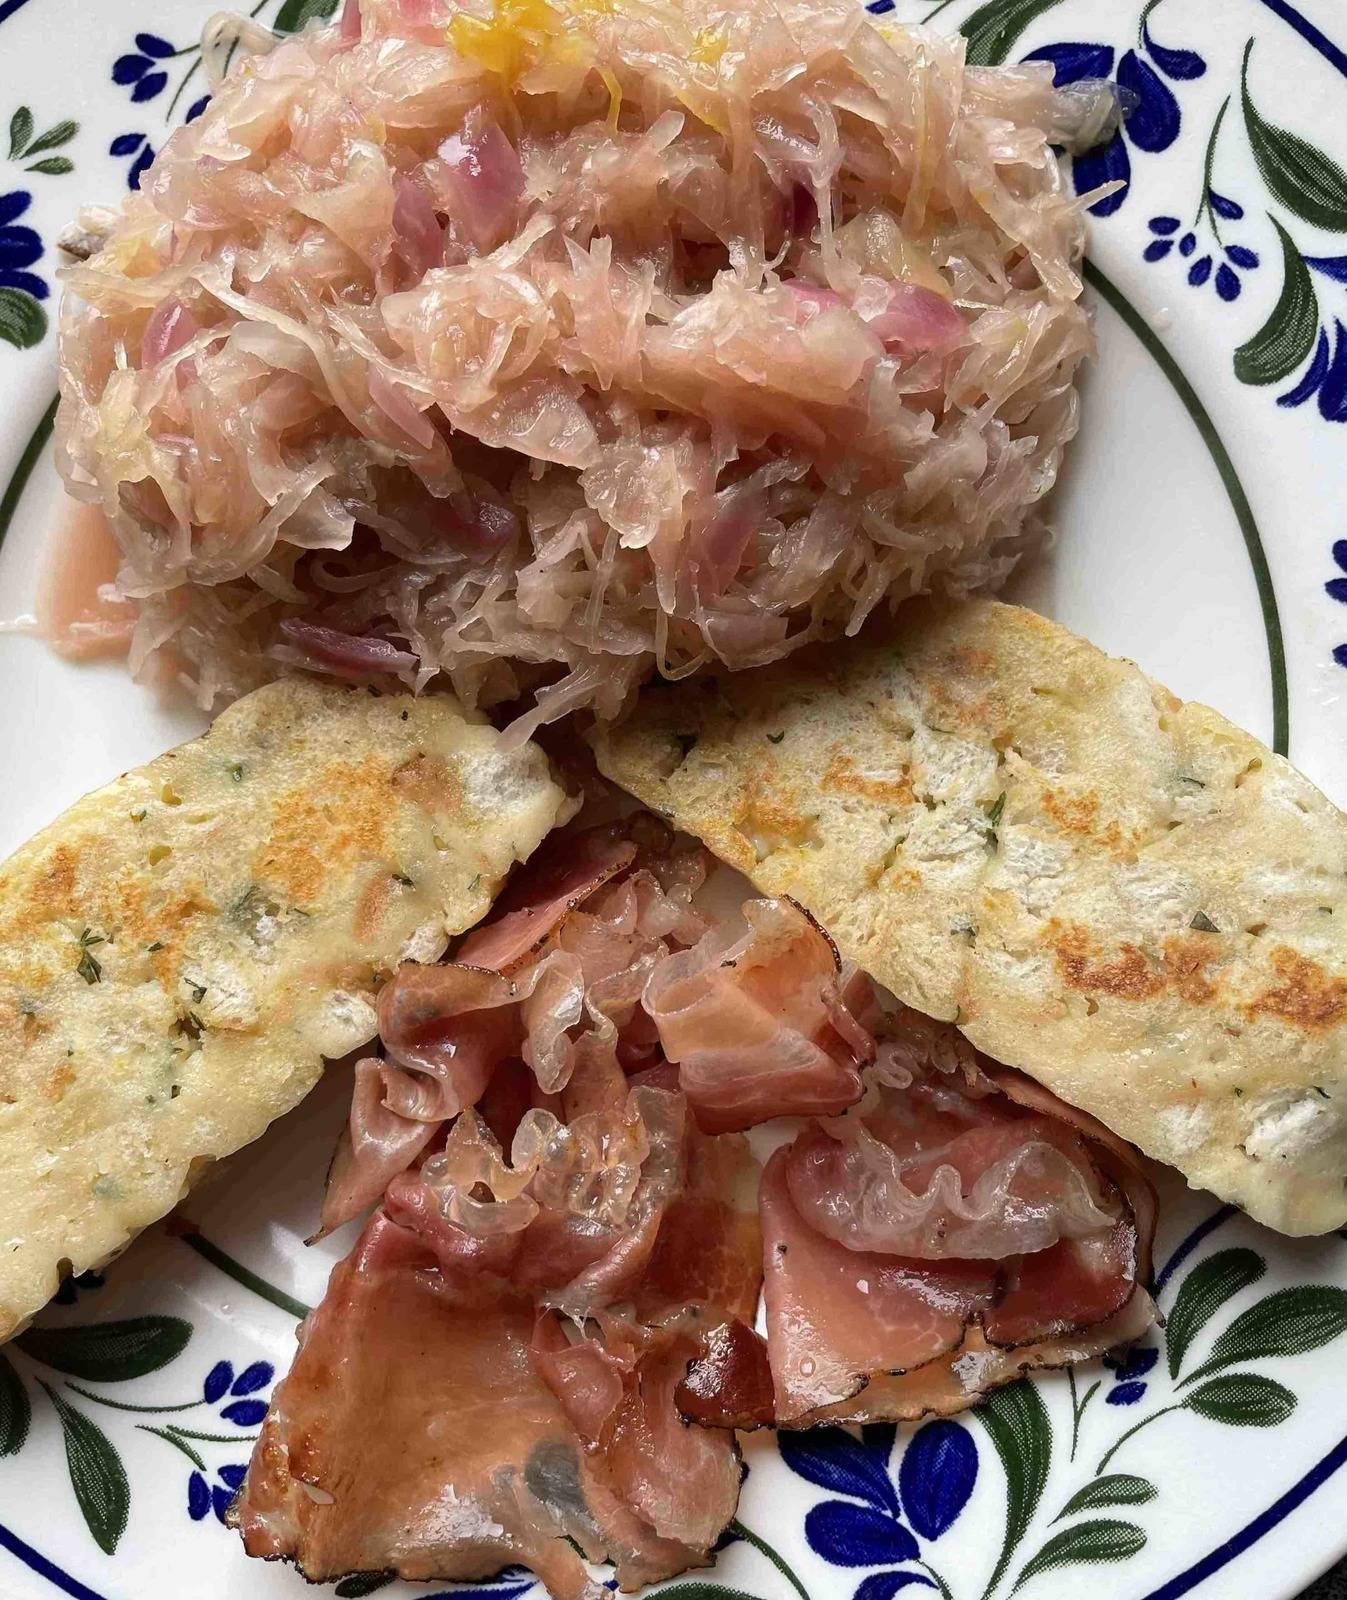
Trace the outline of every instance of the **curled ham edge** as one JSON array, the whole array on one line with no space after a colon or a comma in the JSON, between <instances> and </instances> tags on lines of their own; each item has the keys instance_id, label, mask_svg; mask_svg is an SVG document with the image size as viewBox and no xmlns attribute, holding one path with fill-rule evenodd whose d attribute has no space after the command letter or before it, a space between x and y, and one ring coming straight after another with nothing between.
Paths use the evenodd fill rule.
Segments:
<instances>
[{"instance_id":1,"label":"curled ham edge","mask_svg":"<svg viewBox=\"0 0 1347 1600\"><path fill-rule=\"evenodd\" d=\"M966 1315L958 1341L915 1367L856 1369L825 1404L805 1405L785 1400L772 1361L768 1341L737 1319L707 1332L675 1399L686 1420L705 1426L806 1428L841 1423L918 1420L927 1416L948 1416L970 1408L990 1391L1034 1370L1072 1365L1138 1339L1154 1322L1155 1308L1147 1289L1157 1212L1156 1192L1135 1151L1094 1118L1066 1103L1019 1072L986 1061L983 1071L996 1090L1024 1109L1069 1125L1086 1140L1095 1167L1116 1187L1125 1212L1121 1224L1133 1230L1134 1253L1127 1279L1132 1286L1123 1303L1104 1319L1020 1343L988 1337L981 1310ZM764 1171L760 1207L763 1213L768 1325L790 1317L789 1305L773 1295L774 1254L788 1239L775 1237L769 1217L782 1217L844 1265L849 1254L845 1246L813 1233L794 1210L784 1174L790 1146L778 1150ZM857 1269L874 1256L855 1254ZM928 1263L935 1276L945 1263Z\"/></svg>"},{"instance_id":2,"label":"curled ham edge","mask_svg":"<svg viewBox=\"0 0 1347 1600\"><path fill-rule=\"evenodd\" d=\"M413 1074L427 1074L434 1047L397 1050L399 998L423 978L445 969L406 963L384 989L379 1000L380 1030L390 1045L391 1063L367 1057L356 1064L351 1111L329 1168L319 1231L308 1241L315 1242L362 1213L379 1199L391 1181L421 1154L447 1118L409 1119L390 1107L390 1096ZM578 853L567 852L549 876L547 859L537 864L544 875L544 894L538 899L524 898L508 889L498 902L492 920L469 933L455 961L444 965L470 982L483 979L503 996L509 991L508 978L534 956L568 913L634 861L636 846L606 830L593 830L576 841ZM449 1061L440 1082L445 1094L440 1107L445 1110L454 1080L472 1075L470 1063ZM484 1084L461 1084L463 1105L474 1103Z\"/></svg>"},{"instance_id":3,"label":"curled ham edge","mask_svg":"<svg viewBox=\"0 0 1347 1600\"><path fill-rule=\"evenodd\" d=\"M745 1140L701 1136L680 1111L674 1136L681 1153L679 1190L670 1200L681 1218L606 1303L622 1299L628 1311L569 1324L579 1343L501 1256L462 1247L469 1237L436 1238L441 1222L417 1217L419 1179L408 1171L395 1182L302 1328L299 1357L277 1390L232 1518L253 1556L295 1558L313 1581L393 1567L406 1579L485 1577L510 1561L526 1561L559 1600L603 1600L578 1558L611 1559L628 1591L699 1566L734 1513L740 1482L738 1445L724 1430L687 1429L671 1399L707 1316L750 1315L759 1295L761 1252L755 1213L743 1207L741 1179L752 1164ZM453 1443L458 1402L500 1412L498 1424ZM384 1426L369 1440L362 1411L376 1391ZM456 1520L437 1521L433 1511L450 1503L461 1508Z\"/></svg>"},{"instance_id":4,"label":"curled ham edge","mask_svg":"<svg viewBox=\"0 0 1347 1600\"><path fill-rule=\"evenodd\" d=\"M834 1115L860 1099L864 1091L861 1067L874 1058L875 1042L848 1010L840 988L842 961L830 936L804 907L786 896L745 901L746 931L736 937L714 926L697 945L670 955L649 977L643 1003L656 1024L667 1060L678 1065L680 1086L693 1105L700 1126L711 1132L739 1131L783 1115Z\"/></svg>"},{"instance_id":5,"label":"curled ham edge","mask_svg":"<svg viewBox=\"0 0 1347 1600\"><path fill-rule=\"evenodd\" d=\"M766 1345L743 1321L743 1308L729 1313L731 1320L705 1330L692 1348L675 1396L683 1419L713 1429L771 1424L796 1428L841 1421L900 1419L959 1411L975 1403L987 1390L1032 1368L1076 1362L1140 1335L1152 1320L1153 1310L1144 1288L1155 1215L1154 1192L1130 1149L1101 1126L1018 1074L985 1062L985 1078L998 1092L1029 1112L1069 1125L1085 1138L1093 1164L1119 1192L1135 1245L1125 1303L1102 1320L1068 1329L1054 1338L996 1343L987 1334L980 1310L965 1317L957 1344L908 1370L878 1367L853 1373L847 1393L812 1408L783 1409L779 1392L774 1396ZM635 861L637 848L612 828L559 839L559 849L503 895L491 920L467 936L451 969L508 988L511 976L533 960L569 913ZM351 1127L363 1094L365 1119L375 1122L391 1075L416 1070L414 1043L386 1063L370 1059L359 1064ZM383 1153L401 1171L411 1165L444 1119L404 1128ZM762 1217L767 1221L772 1203L791 1205L784 1183L773 1182L788 1151L781 1150L763 1175ZM873 1043L855 1019L857 1054ZM909 1263L938 1277L948 1263ZM763 1252L770 1279L774 1239L764 1238ZM387 1173L364 1198L367 1204L387 1187ZM815 1235L822 1247L847 1254L844 1246ZM824 931L806 915L807 925L833 948ZM412 975L431 976L437 968L411 968ZM960 1364L976 1381L960 1378ZM344 1159L353 1156L348 1133ZM808 1229L796 1213L793 1226Z\"/></svg>"}]
</instances>

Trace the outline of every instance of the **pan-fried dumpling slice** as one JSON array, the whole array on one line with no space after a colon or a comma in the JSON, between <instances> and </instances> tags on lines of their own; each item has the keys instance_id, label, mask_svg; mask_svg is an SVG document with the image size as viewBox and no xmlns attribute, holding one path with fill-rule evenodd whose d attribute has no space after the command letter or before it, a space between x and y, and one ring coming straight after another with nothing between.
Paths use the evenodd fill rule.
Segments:
<instances>
[{"instance_id":1,"label":"pan-fried dumpling slice","mask_svg":"<svg viewBox=\"0 0 1347 1600\"><path fill-rule=\"evenodd\" d=\"M207 734L82 799L0 867L0 1338L14 1333L53 1293L62 1274L99 1264L179 1200L203 1168L253 1139L314 1086L325 1058L343 1055L376 1035L375 992L402 957L435 960L451 935L478 921L513 863L526 857L570 807L536 746L505 752L495 731L448 696L371 695L363 690L294 680L265 687L227 709Z\"/></svg>"},{"instance_id":2,"label":"pan-fried dumpling slice","mask_svg":"<svg viewBox=\"0 0 1347 1600\"><path fill-rule=\"evenodd\" d=\"M1331 1231L1347 1222L1347 818L1289 764L1207 707L1180 701L1130 663L1113 659L1043 617L992 601L905 607L888 639L843 644L761 672L648 688L630 719L596 739L602 771L748 875L763 893L794 896L827 928L843 952L913 1007L957 1024L991 1058L1024 1071L1131 1142L1268 1224L1294 1235Z\"/></svg>"}]
</instances>

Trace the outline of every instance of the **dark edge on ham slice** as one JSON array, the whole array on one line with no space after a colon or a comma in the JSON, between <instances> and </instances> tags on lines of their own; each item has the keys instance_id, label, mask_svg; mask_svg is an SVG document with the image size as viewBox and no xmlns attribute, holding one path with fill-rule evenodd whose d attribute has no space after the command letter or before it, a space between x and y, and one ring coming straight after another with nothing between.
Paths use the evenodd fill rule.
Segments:
<instances>
[{"instance_id":1,"label":"dark edge on ham slice","mask_svg":"<svg viewBox=\"0 0 1347 1600\"><path fill-rule=\"evenodd\" d=\"M385 1570L410 1580L482 1580L512 1562L526 1563L560 1600L602 1600L579 1557L612 1560L625 1590L704 1565L737 1504L740 1454L732 1430L951 1415L1032 1368L1068 1364L1140 1335L1155 1315L1146 1290L1156 1197L1129 1147L1019 1074L972 1058L953 1069L917 1034L913 1095L893 1148L906 1205L947 1148L961 1182L996 1171L1008 1139L958 1146L958 1128L1001 1133L1018 1118L1093 1174L1089 1199L1077 1203L1032 1147L1020 1152L1029 1203L1049 1205L1050 1231L1025 1234L1025 1212L966 1242L981 1260L946 1255L960 1210L935 1211L936 1227L881 1202L877 1220L844 1166L797 1191L787 1165L809 1140L830 1142L816 1122L770 1159L751 1210L743 1181L753 1164L737 1128L780 1113L787 1089L803 1110L838 1112L862 1095L876 1027L896 1038L862 974L839 986L844 966L828 932L794 900L761 902L739 955L716 962L716 944L692 945L705 921L642 923L616 883L596 921L634 974L697 949L659 1007L646 988L608 990L649 1029L624 1056L614 1023L572 1033L566 1075L538 1084L525 1003L546 950L594 950L583 904L646 859L637 835L615 824L556 835L447 963L405 969L380 998L388 1062L364 1061L367 1099L377 1074L411 1126L437 1153L410 1156L302 1331L300 1354L276 1393L231 1517L251 1554L290 1559L312 1580ZM634 1182L618 1212L568 1208L611 1181ZM828 1128L879 1128L872 1097ZM581 970L582 990L610 981L607 956ZM470 1108L500 1076L490 1127ZM906 1079L876 1071L880 1110ZM765 1277L769 1338L752 1326ZM692 1083L671 1053L676 1046L702 1070ZM1025 1253L997 1255L1005 1238L1018 1239ZM664 1101L699 1115L665 1116Z\"/></svg>"},{"instance_id":2,"label":"dark edge on ham slice","mask_svg":"<svg viewBox=\"0 0 1347 1600\"><path fill-rule=\"evenodd\" d=\"M1026 1271L1049 1282L1055 1270L1069 1283L1080 1242L1067 1239L1037 1254L1018 1258L1009 1275L995 1262L911 1261L854 1250L817 1233L798 1215L784 1177L794 1144L776 1152L763 1175L761 1200L769 1326L784 1343L777 1350L741 1320L708 1331L677 1393L682 1414L701 1425L745 1428L770 1425L805 1427L845 1421L909 1420L966 1410L988 1390L1035 1369L1069 1364L1138 1338L1154 1321L1155 1309L1144 1286L1149 1279L1156 1206L1153 1185L1133 1151L1099 1124L1019 1075L986 1063L986 1076L1001 1093L1028 1111L1066 1124L1083 1136L1093 1165L1121 1207L1121 1219L1095 1249L1129 1252L1123 1297L1098 1317L1057 1328L1030 1326L1011 1336L995 1337L998 1310L1013 1305ZM840 1356L815 1404L803 1403L777 1368L808 1310L791 1297L789 1275L803 1270L820 1274L811 1301L824 1324L850 1294L848 1317L878 1319L886 1285L890 1307L901 1307L909 1297L917 1318L925 1313L935 1347L908 1368ZM825 1328L816 1324L800 1363L810 1363L810 1377L828 1357Z\"/></svg>"}]
</instances>

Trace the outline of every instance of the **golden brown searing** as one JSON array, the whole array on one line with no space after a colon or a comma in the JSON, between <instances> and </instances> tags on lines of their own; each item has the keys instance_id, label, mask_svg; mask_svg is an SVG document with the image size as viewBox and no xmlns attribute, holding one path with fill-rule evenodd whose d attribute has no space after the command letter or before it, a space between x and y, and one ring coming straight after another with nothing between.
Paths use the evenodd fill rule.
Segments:
<instances>
[{"instance_id":1,"label":"golden brown searing","mask_svg":"<svg viewBox=\"0 0 1347 1600\"><path fill-rule=\"evenodd\" d=\"M1112 659L1058 625L1015 607L981 601L904 608L887 639L836 646L760 673L647 690L631 720L596 741L605 773L746 873L764 893L793 895L821 920L846 954L912 1006L956 1023L979 1050L1027 1073L1140 1148L1268 1224L1294 1235L1330 1231L1347 1219L1347 820L1304 776L1209 708L1180 701L1130 663Z\"/></svg>"}]
</instances>

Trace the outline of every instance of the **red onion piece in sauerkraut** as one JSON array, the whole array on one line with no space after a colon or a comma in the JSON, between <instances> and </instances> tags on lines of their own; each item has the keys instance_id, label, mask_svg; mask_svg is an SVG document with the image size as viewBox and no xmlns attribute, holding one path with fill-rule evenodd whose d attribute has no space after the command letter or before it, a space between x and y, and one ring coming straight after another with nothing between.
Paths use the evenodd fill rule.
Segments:
<instances>
[{"instance_id":1,"label":"red onion piece in sauerkraut","mask_svg":"<svg viewBox=\"0 0 1347 1600\"><path fill-rule=\"evenodd\" d=\"M243 692L290 664L341 674L367 670L419 687L439 672L470 702L536 697L516 733L584 706L610 717L651 669L682 673L714 660L747 668L859 624L879 603L938 586L958 591L1003 580L1033 536L1032 509L1051 485L1076 419L1075 368L1091 342L1078 297L1081 205L1066 192L1050 142L1097 135L1114 105L1106 94L1055 91L1048 64L971 69L956 41L874 25L853 0L623 0L616 8L566 0L348 0L337 23L276 41L252 23L202 118L174 132L122 210L84 219L89 259L69 269L61 335L60 465L72 494L103 506L121 547L120 591L139 603L133 668L165 651L202 705Z\"/></svg>"}]
</instances>

